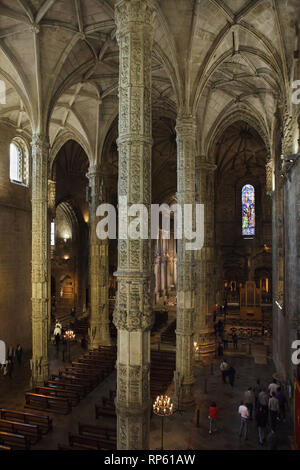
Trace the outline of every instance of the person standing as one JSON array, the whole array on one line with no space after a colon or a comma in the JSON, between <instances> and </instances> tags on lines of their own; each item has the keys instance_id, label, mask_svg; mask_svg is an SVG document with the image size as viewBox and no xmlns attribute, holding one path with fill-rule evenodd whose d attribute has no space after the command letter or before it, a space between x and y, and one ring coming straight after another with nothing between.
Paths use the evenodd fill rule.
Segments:
<instances>
[{"instance_id":1,"label":"person standing","mask_svg":"<svg viewBox=\"0 0 300 470\"><path fill-rule=\"evenodd\" d=\"M19 344L18 343L16 350L16 357L19 365L21 365L22 359L22 352L23 354L22 346Z\"/></svg>"},{"instance_id":2,"label":"person standing","mask_svg":"<svg viewBox=\"0 0 300 470\"><path fill-rule=\"evenodd\" d=\"M12 362L13 362L15 355L15 350L12 345L9 345L7 353L7 359Z\"/></svg>"},{"instance_id":3,"label":"person standing","mask_svg":"<svg viewBox=\"0 0 300 470\"><path fill-rule=\"evenodd\" d=\"M253 407L254 397L252 387L249 387L247 391L245 392L244 397L245 404L249 411L249 419L252 420Z\"/></svg>"},{"instance_id":4,"label":"person standing","mask_svg":"<svg viewBox=\"0 0 300 470\"><path fill-rule=\"evenodd\" d=\"M56 346L57 352L59 351L59 345L61 333L61 328L59 324L57 323L56 323L54 331L54 334Z\"/></svg>"},{"instance_id":5,"label":"person standing","mask_svg":"<svg viewBox=\"0 0 300 470\"><path fill-rule=\"evenodd\" d=\"M270 397L271 398L273 393L277 393L276 392L279 387L278 383L277 385L274 379L273 382L270 383L268 389Z\"/></svg>"},{"instance_id":6,"label":"person standing","mask_svg":"<svg viewBox=\"0 0 300 470\"><path fill-rule=\"evenodd\" d=\"M218 413L218 409L216 403L214 402L212 402L209 408L209 417L208 415L209 421L209 434L212 434L212 432L217 430L216 421Z\"/></svg>"},{"instance_id":7,"label":"person standing","mask_svg":"<svg viewBox=\"0 0 300 470\"><path fill-rule=\"evenodd\" d=\"M221 342L219 342L218 345L218 356L221 357L223 356L223 346Z\"/></svg>"},{"instance_id":8,"label":"person standing","mask_svg":"<svg viewBox=\"0 0 300 470\"><path fill-rule=\"evenodd\" d=\"M238 348L238 337L236 333L235 332L232 336L232 338L234 350L237 350Z\"/></svg>"},{"instance_id":9,"label":"person standing","mask_svg":"<svg viewBox=\"0 0 300 470\"><path fill-rule=\"evenodd\" d=\"M264 387L259 394L258 397L258 405L263 407L266 413L268 413L268 407L269 397Z\"/></svg>"},{"instance_id":10,"label":"person standing","mask_svg":"<svg viewBox=\"0 0 300 470\"><path fill-rule=\"evenodd\" d=\"M269 404L268 406L269 408L271 425L272 429L275 429L277 424L277 419L279 419L278 415L279 413L279 402L275 395L275 391L274 393L273 391L272 396L269 400Z\"/></svg>"},{"instance_id":11,"label":"person standing","mask_svg":"<svg viewBox=\"0 0 300 470\"><path fill-rule=\"evenodd\" d=\"M229 380L229 382L232 387L234 386L235 376L236 372L233 366L230 366L229 370L228 371L228 375L227 373Z\"/></svg>"},{"instance_id":12,"label":"person standing","mask_svg":"<svg viewBox=\"0 0 300 470\"><path fill-rule=\"evenodd\" d=\"M226 383L226 377L228 374L229 369L230 367L226 360L227 359L223 359L220 365L220 371L221 369L223 383Z\"/></svg>"},{"instance_id":13,"label":"person standing","mask_svg":"<svg viewBox=\"0 0 300 470\"><path fill-rule=\"evenodd\" d=\"M277 398L279 405L279 419L285 421L285 410L286 398L282 390L281 391L281 387L279 387L275 393L275 397Z\"/></svg>"},{"instance_id":14,"label":"person standing","mask_svg":"<svg viewBox=\"0 0 300 470\"><path fill-rule=\"evenodd\" d=\"M259 445L263 445L265 441L265 430L267 425L268 419L268 413L263 406L258 406L256 413L256 419L258 431Z\"/></svg>"},{"instance_id":15,"label":"person standing","mask_svg":"<svg viewBox=\"0 0 300 470\"><path fill-rule=\"evenodd\" d=\"M243 401L239 407L238 412L240 415L241 419L239 435L240 437L244 437L245 441L247 438L248 423L249 415L249 411L244 401Z\"/></svg>"}]
</instances>

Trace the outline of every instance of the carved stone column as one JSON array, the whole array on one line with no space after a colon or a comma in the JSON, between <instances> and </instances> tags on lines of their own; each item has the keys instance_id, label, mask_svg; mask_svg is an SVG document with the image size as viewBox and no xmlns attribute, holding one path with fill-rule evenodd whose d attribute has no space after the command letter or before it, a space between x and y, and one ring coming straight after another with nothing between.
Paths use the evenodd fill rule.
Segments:
<instances>
[{"instance_id":1,"label":"carved stone column","mask_svg":"<svg viewBox=\"0 0 300 470\"><path fill-rule=\"evenodd\" d=\"M49 145L48 140L44 135L34 134L32 140L32 358L30 362L31 368L31 385L43 384L44 380L48 379L49 372L48 363L48 314L48 278L49 274L48 267L49 258L48 253L49 248L48 237L48 163Z\"/></svg>"},{"instance_id":2,"label":"carved stone column","mask_svg":"<svg viewBox=\"0 0 300 470\"><path fill-rule=\"evenodd\" d=\"M198 343L200 356L205 357L215 354L216 342L213 327L213 310L216 300L216 270L214 226L214 173L216 166L208 161L204 158L200 157L196 164L196 202L204 205L204 244L203 248L195 253L196 261L196 296L195 319L195 333L194 340Z\"/></svg>"},{"instance_id":3,"label":"carved stone column","mask_svg":"<svg viewBox=\"0 0 300 470\"><path fill-rule=\"evenodd\" d=\"M51 260L52 256L51 237L51 222L55 221L56 205L56 181L48 179L48 248L49 246L48 253L48 313L49 311L48 318L48 338L50 338L51 332L51 308L52 304L51 291Z\"/></svg>"},{"instance_id":4,"label":"carved stone column","mask_svg":"<svg viewBox=\"0 0 300 470\"><path fill-rule=\"evenodd\" d=\"M194 403L193 390L194 377L193 358L193 337L194 297L194 250L186 250L186 241L183 234L183 239L178 239L177 286L177 314L176 337L176 369L174 378L175 386L175 397L176 405L182 408L189 407ZM190 116L184 116L177 119L176 129L177 137L177 198L179 206L182 208L182 214L184 219L184 204L195 204L195 156L196 124L194 119Z\"/></svg>"},{"instance_id":5,"label":"carved stone column","mask_svg":"<svg viewBox=\"0 0 300 470\"><path fill-rule=\"evenodd\" d=\"M104 240L100 240L97 236L96 231L97 223L96 212L98 205L103 202L107 202L104 193L105 191L102 182L102 178L100 172L93 169L88 173L90 189L90 248L89 276L90 292L90 317L89 340L89 348L93 349L97 348L101 345L110 345L111 341L109 329L108 281L109 273L108 246L108 239Z\"/></svg>"},{"instance_id":6,"label":"carved stone column","mask_svg":"<svg viewBox=\"0 0 300 470\"><path fill-rule=\"evenodd\" d=\"M118 286L114 316L114 322L118 330L117 385L116 407L118 423L117 428L117 447L121 450L149 449L150 405L150 330L152 322L152 309L154 281L154 267L152 261L152 246L151 239L134 239L119 235L118 248L118 270L116 274ZM120 56L119 75L119 177L118 186L119 208L119 228L126 229L130 218L120 213L121 198L127 197L129 207L133 204L144 204L150 215L151 195L151 153L152 141L151 132L152 128L151 105L151 68L153 35L152 30L152 22L153 10L151 2L147 0L121 0L116 4L115 11Z\"/></svg>"}]
</instances>

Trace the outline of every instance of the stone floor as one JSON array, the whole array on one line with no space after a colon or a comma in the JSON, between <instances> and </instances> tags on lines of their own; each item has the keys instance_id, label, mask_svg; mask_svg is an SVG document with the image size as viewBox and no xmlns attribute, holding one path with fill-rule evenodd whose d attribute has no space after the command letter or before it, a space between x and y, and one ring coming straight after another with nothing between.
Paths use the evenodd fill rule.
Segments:
<instances>
[{"instance_id":1,"label":"stone floor","mask_svg":"<svg viewBox=\"0 0 300 470\"><path fill-rule=\"evenodd\" d=\"M248 440L244 442L239 439L239 417L237 410L245 390L255 384L258 377L265 386L269 383L275 370L272 362L265 357L263 361L255 361L254 357L243 355L227 353L229 362L234 366L237 372L234 389L228 384L222 384L219 368L220 358L215 358L208 364L196 363L196 369L195 396L196 404L194 408L182 413L178 412L164 421L164 448L170 450L184 450L188 449L203 450L252 450L263 449L258 443L256 426L255 421L249 423ZM78 422L93 424L101 424L95 418L95 404L100 401L102 396L108 396L109 390L115 388L116 378L115 371L109 377L80 402L78 406L74 407L71 414L64 416L53 414L53 420L54 430L43 438L33 449L57 450L58 444L68 444L68 432L77 433ZM0 376L0 407L16 409L24 409L24 392L29 389L29 358L25 357L23 366L15 365L12 378ZM292 436L293 432L289 407L286 423L279 423L279 449L291 449ZM161 445L161 419L154 415L151 420L151 426L150 445L151 449L159 449ZM218 428L217 432L211 435L208 434L208 407L211 400L215 400L219 409ZM60 357L56 353L54 346L50 346L50 368L53 373L63 364ZM73 358L82 353L79 343L73 347L72 354ZM196 424L196 411L198 407L200 413L199 428ZM115 420L101 421L110 427L114 425ZM173 392L173 385L168 392L172 398ZM263 357L263 351L261 347L258 354Z\"/></svg>"}]
</instances>

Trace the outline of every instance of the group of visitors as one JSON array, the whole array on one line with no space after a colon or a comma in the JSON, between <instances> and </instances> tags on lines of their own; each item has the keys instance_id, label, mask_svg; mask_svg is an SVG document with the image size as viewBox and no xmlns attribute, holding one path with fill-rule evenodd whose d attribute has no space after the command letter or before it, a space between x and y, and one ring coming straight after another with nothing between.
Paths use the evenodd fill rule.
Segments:
<instances>
[{"instance_id":1,"label":"group of visitors","mask_svg":"<svg viewBox=\"0 0 300 470\"><path fill-rule=\"evenodd\" d=\"M280 421L285 421L285 414L286 398L280 386L273 380L270 384L267 389L260 384L260 380L257 380L255 387L249 387L244 395L244 399L241 403L239 409L239 413L241 417L240 436L247 440L247 435L248 421L253 419L254 413L258 431L258 436L259 444L263 446L266 441L269 449L274 450L277 448L277 435L276 437L277 426ZM266 438L266 430L269 422L271 430Z\"/></svg>"},{"instance_id":2,"label":"group of visitors","mask_svg":"<svg viewBox=\"0 0 300 470\"><path fill-rule=\"evenodd\" d=\"M1 371L4 376L9 376L7 377L12 378L12 375L15 361L16 359L19 366L22 364L22 359L23 351L22 347L19 343L15 348L13 345L9 345L8 349L7 350L7 356L6 360L4 364L2 364Z\"/></svg>"},{"instance_id":3,"label":"group of visitors","mask_svg":"<svg viewBox=\"0 0 300 470\"><path fill-rule=\"evenodd\" d=\"M274 380L269 384L268 388L262 386L258 378L254 387L250 386L244 393L244 396L238 409L240 417L240 423L239 436L247 441L248 426L248 422L255 419L257 427L258 437L258 443L262 446L266 443L269 450L276 450L278 446L277 431L278 423L285 421L286 415L285 409L287 401L284 393L280 385ZM220 365L220 369L223 383L227 383L227 377L229 378L229 382L233 387L236 372L233 366L228 363L224 358ZM217 430L217 419L219 411L215 401L210 403L209 410L209 435ZM269 424L269 433L267 431Z\"/></svg>"}]
</instances>

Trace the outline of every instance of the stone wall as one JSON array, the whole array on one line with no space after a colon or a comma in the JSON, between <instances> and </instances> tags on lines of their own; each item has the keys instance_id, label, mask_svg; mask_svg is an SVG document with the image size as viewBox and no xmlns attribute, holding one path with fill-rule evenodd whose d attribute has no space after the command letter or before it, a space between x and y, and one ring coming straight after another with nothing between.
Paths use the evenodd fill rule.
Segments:
<instances>
[{"instance_id":1,"label":"stone wall","mask_svg":"<svg viewBox=\"0 0 300 470\"><path fill-rule=\"evenodd\" d=\"M31 349L31 188L9 182L9 156L10 142L16 135L13 128L0 124L0 131L0 321L0 338L7 343L17 344L22 343L24 349Z\"/></svg>"}]
</instances>

